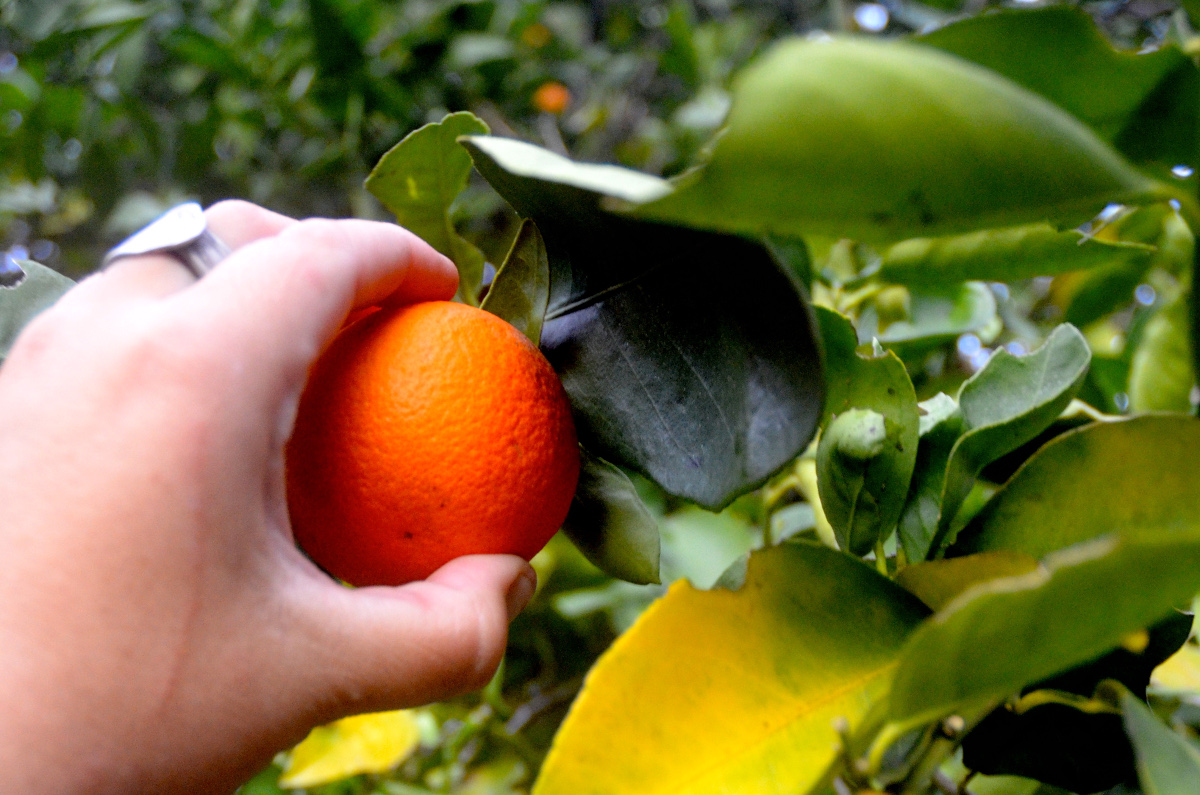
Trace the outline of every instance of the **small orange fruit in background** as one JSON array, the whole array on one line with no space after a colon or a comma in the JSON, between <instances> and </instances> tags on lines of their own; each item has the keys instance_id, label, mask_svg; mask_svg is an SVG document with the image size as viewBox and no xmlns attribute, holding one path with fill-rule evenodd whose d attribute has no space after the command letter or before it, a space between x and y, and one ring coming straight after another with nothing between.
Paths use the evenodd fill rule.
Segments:
<instances>
[{"instance_id":1,"label":"small orange fruit in background","mask_svg":"<svg viewBox=\"0 0 1200 795\"><path fill-rule=\"evenodd\" d=\"M571 93L562 83L552 81L541 84L533 95L533 105L540 111L557 115L563 113L569 105L571 100Z\"/></svg>"},{"instance_id":2,"label":"small orange fruit in background","mask_svg":"<svg viewBox=\"0 0 1200 795\"><path fill-rule=\"evenodd\" d=\"M312 368L287 451L288 505L296 541L314 561L336 577L354 585L393 585L424 578L448 561L464 554L509 553L531 559L560 527L573 498L579 471L578 445L566 395L556 374L537 348L514 327L490 313L461 304L441 301L381 309L346 327Z\"/></svg>"}]
</instances>

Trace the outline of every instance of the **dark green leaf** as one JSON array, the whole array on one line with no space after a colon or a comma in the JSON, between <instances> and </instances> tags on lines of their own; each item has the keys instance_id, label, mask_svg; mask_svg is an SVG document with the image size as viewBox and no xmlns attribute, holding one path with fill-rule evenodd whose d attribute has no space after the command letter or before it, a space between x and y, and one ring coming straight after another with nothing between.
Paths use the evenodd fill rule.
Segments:
<instances>
[{"instance_id":1,"label":"dark green leaf","mask_svg":"<svg viewBox=\"0 0 1200 795\"><path fill-rule=\"evenodd\" d=\"M524 333L535 345L539 344L549 296L550 277L549 264L543 240L534 221L524 220L505 260L492 282L481 308L504 319Z\"/></svg>"},{"instance_id":2,"label":"dark green leaf","mask_svg":"<svg viewBox=\"0 0 1200 795\"><path fill-rule=\"evenodd\" d=\"M768 248L780 263L785 266L806 289L810 289L813 279L813 266L811 254L806 243L801 238L780 238L768 237L765 242Z\"/></svg>"},{"instance_id":3,"label":"dark green leaf","mask_svg":"<svg viewBox=\"0 0 1200 795\"><path fill-rule=\"evenodd\" d=\"M1135 243L1115 243L1086 237L1076 230L1059 231L1049 224L1043 223L996 230L987 230L954 237L911 239L894 245L883 253L880 277L888 281L910 284L941 284L971 280L1012 281L1038 276L1046 276L1105 265L1148 262L1154 251L1152 246Z\"/></svg>"},{"instance_id":4,"label":"dark green leaf","mask_svg":"<svg viewBox=\"0 0 1200 795\"><path fill-rule=\"evenodd\" d=\"M550 298L541 346L562 379L573 406L582 442L597 455L645 474L669 492L715 508L759 484L803 450L815 431L823 397L822 371L810 311L795 286L761 245L744 239L648 223L609 214L598 207L601 195L629 198L661 190L661 179L610 166L580 165L529 144L487 136L464 139L480 171L520 214L536 221L545 241L551 271Z\"/></svg>"},{"instance_id":5,"label":"dark green leaf","mask_svg":"<svg viewBox=\"0 0 1200 795\"><path fill-rule=\"evenodd\" d=\"M1037 557L1106 534L1127 529L1154 530L1187 527L1200 513L1196 449L1200 451L1200 420L1180 415L1148 415L1115 422L1093 424L1061 435L1035 454L961 534L953 555L990 550L1014 550Z\"/></svg>"},{"instance_id":6,"label":"dark green leaf","mask_svg":"<svg viewBox=\"0 0 1200 795\"><path fill-rule=\"evenodd\" d=\"M637 584L659 583L660 538L657 523L639 497L630 479L618 468L581 450L581 467L579 481L574 499L562 529L587 559L609 575Z\"/></svg>"},{"instance_id":7,"label":"dark green leaf","mask_svg":"<svg viewBox=\"0 0 1200 795\"><path fill-rule=\"evenodd\" d=\"M994 711L971 732L963 743L963 761L970 769L993 775L1016 775L1036 779L1076 792L1095 792L1135 781L1134 753L1127 738L1119 714L1084 710L1062 703L1037 703L1019 711L1005 707ZM1104 679L1119 682L1143 698L1152 671L1182 646L1191 631L1192 616L1176 612L1138 636L1145 644L1141 650L1118 648L1095 660L1053 678L1028 686L1025 695L1039 691L1091 698Z\"/></svg>"},{"instance_id":8,"label":"dark green leaf","mask_svg":"<svg viewBox=\"0 0 1200 795\"><path fill-rule=\"evenodd\" d=\"M855 331L849 320L831 310L816 308L824 345L829 395L825 416L833 418L855 409L866 410L886 419L885 443L879 453L861 471L862 482L856 490L840 462L845 456L834 456L834 449L844 441L837 432L825 435L818 450L818 484L822 505L841 545L856 554L863 554L873 546L876 540L894 527L902 510L916 458L919 422L915 393L902 362L890 351L865 356L857 353ZM832 428L838 422L832 419L825 427ZM856 499L863 494L867 495L865 500Z\"/></svg>"},{"instance_id":9,"label":"dark green leaf","mask_svg":"<svg viewBox=\"0 0 1200 795\"><path fill-rule=\"evenodd\" d=\"M0 286L0 363L6 358L18 334L35 316L55 303L59 297L74 286L74 282L52 270L35 262L25 261L18 264L26 275L12 287Z\"/></svg>"},{"instance_id":10,"label":"dark green leaf","mask_svg":"<svg viewBox=\"0 0 1200 795\"><path fill-rule=\"evenodd\" d=\"M962 432L962 416L956 401L942 392L932 398L917 405L926 412L919 419L919 445L908 495L898 525L898 539L909 563L915 563L925 560L937 535L938 521L947 465L951 451Z\"/></svg>"},{"instance_id":11,"label":"dark green leaf","mask_svg":"<svg viewBox=\"0 0 1200 795\"><path fill-rule=\"evenodd\" d=\"M896 41L838 38L831 40L788 40L778 43L737 77L730 117L705 166L681 181L675 193L635 211L643 217L749 234L824 235L875 242L954 233L1044 221L1082 223L1110 202L1141 203L1152 197L1180 196L1181 201L1195 203L1173 187L1149 181L1083 124L1053 104L994 73L929 47Z\"/></svg>"},{"instance_id":12,"label":"dark green leaf","mask_svg":"<svg viewBox=\"0 0 1200 795\"><path fill-rule=\"evenodd\" d=\"M1170 166L1179 163L1196 163L1200 130L1200 74L1189 58L1175 46L1165 46L1145 55L1115 51L1084 9L1063 6L1029 10L1006 10L961 21L920 37L921 41L993 70L1052 101L1081 120L1135 161L1155 160Z\"/></svg>"},{"instance_id":13,"label":"dark green leaf","mask_svg":"<svg viewBox=\"0 0 1200 795\"><path fill-rule=\"evenodd\" d=\"M1091 355L1086 340L1074 327L1065 324L1058 326L1042 346L1030 354L1018 357L1003 349L998 350L983 368L962 385L958 398L965 430L952 449L947 465L936 538L930 550L935 554L945 541L955 516L984 466L1028 442L1049 426L1071 401L1086 376Z\"/></svg>"},{"instance_id":14,"label":"dark green leaf","mask_svg":"<svg viewBox=\"0 0 1200 795\"><path fill-rule=\"evenodd\" d=\"M428 124L409 134L382 157L366 181L366 188L395 215L400 224L424 239L439 251L454 261L460 273L459 298L470 305L477 305L484 261L483 253L456 232L449 214L451 205L466 185L471 168L471 158L457 141L459 136L489 132L487 125L469 112L449 114L442 122Z\"/></svg>"},{"instance_id":15,"label":"dark green leaf","mask_svg":"<svg viewBox=\"0 0 1200 795\"><path fill-rule=\"evenodd\" d=\"M1128 692L1123 692L1120 699L1125 728L1136 752L1138 775L1143 792L1147 795L1193 795L1200 780L1200 751L1194 743L1162 724L1141 699Z\"/></svg>"}]
</instances>

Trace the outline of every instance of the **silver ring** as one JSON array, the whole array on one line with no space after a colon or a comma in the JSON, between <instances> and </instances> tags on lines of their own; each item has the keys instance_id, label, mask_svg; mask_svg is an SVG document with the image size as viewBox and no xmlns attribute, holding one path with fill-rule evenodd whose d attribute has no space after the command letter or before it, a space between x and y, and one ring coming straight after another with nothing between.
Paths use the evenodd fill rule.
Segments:
<instances>
[{"instance_id":1,"label":"silver ring","mask_svg":"<svg viewBox=\"0 0 1200 795\"><path fill-rule=\"evenodd\" d=\"M156 253L162 253L174 256L198 279L207 274L232 253L230 247L207 229L206 220L201 204L190 202L176 206L108 252L101 266L106 268L119 258Z\"/></svg>"}]
</instances>

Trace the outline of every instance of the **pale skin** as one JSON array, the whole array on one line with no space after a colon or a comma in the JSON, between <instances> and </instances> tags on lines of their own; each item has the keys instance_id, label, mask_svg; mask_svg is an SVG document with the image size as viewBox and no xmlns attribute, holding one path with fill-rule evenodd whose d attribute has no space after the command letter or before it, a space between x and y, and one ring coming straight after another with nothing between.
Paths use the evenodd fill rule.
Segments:
<instances>
[{"instance_id":1,"label":"pale skin","mask_svg":"<svg viewBox=\"0 0 1200 795\"><path fill-rule=\"evenodd\" d=\"M243 202L225 202L208 209L209 226L236 251L200 283L169 256L132 257L83 282L25 329L0 374L0 791L30 793L229 793L315 725L349 714L419 705L480 687L491 677L503 653L508 623L532 596L536 576L520 557L473 555L449 563L425 581L394 588L343 588L315 567L293 546L284 495L283 450L308 368L354 307L452 297L458 281L452 264L413 235L393 225L365 221L292 220Z\"/></svg>"}]
</instances>

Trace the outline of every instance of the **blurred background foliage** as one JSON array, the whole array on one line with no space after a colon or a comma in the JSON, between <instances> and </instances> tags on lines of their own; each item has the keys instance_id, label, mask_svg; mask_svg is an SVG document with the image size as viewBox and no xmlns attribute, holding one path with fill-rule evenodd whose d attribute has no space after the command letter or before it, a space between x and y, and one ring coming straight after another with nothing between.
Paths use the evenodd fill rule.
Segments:
<instances>
[{"instance_id":1,"label":"blurred background foliage","mask_svg":"<svg viewBox=\"0 0 1200 795\"><path fill-rule=\"evenodd\" d=\"M521 137L583 160L615 162L668 177L684 168L724 119L729 76L768 42L791 31L852 29L885 35L921 30L955 17L953 0L936 0L941 9L902 0L856 4L848 0L700 0L557 2L538 0L7 0L0 1L0 230L6 250L19 247L73 277L90 271L102 250L186 196L206 202L240 196L293 215L384 216L360 185L380 154L415 127L453 111L472 110L499 134ZM1142 49L1168 38L1179 21L1174 5L1162 0L1104 1L1087 6L1123 46ZM492 258L499 258L512 231L499 200L479 182L460 202L459 218ZM970 14L987 5L971 0Z\"/></svg>"},{"instance_id":2,"label":"blurred background foliage","mask_svg":"<svg viewBox=\"0 0 1200 795\"><path fill-rule=\"evenodd\" d=\"M989 8L988 0L854 2L850 0L594 0L590 3L540 0L0 0L0 245L11 257L37 259L74 278L93 270L104 250L180 200L243 197L290 215L389 217L361 185L377 159L411 129L455 111L470 109L501 135L523 138L581 160L618 163L666 177L681 172L717 130L728 108L730 75L771 41L787 33L847 30L885 36L921 31ZM310 789L322 793L506 793L527 791L559 723L596 658L663 589L610 580L589 564L561 537L534 560L541 578L538 597L514 625L505 666L487 691L413 713L418 741L399 768ZM903 355L922 397L953 388L988 359L989 345L1029 351L1072 305L1081 276L1001 284L962 300L984 304L978 328L952 327L933 348L917 346ZM664 583L683 576L706 588L741 554L762 543L762 495L751 493L717 516L683 504L639 478L643 499L661 521ZM1100 307L1083 318L1098 359L1083 396L1103 411L1123 412L1132 339L1177 287L1168 272L1137 273L1118 295L1104 287ZM1172 41L1194 55L1196 38L1185 12L1169 0L1104 0L1083 4L1117 46L1138 52ZM515 216L485 183L476 176L454 209L460 229L497 263L515 234ZM820 268L824 281L835 285L859 272L854 245L844 241L815 249L797 268ZM770 530L776 539L814 527L813 509L802 501L773 515ZM242 791L276 794L282 757ZM876 325L886 321L887 295L871 298Z\"/></svg>"}]
</instances>

